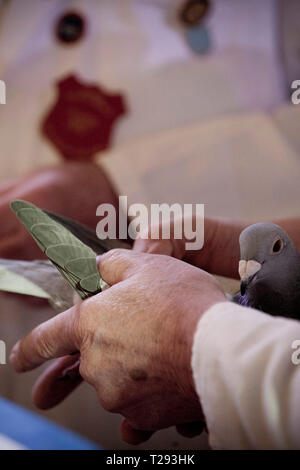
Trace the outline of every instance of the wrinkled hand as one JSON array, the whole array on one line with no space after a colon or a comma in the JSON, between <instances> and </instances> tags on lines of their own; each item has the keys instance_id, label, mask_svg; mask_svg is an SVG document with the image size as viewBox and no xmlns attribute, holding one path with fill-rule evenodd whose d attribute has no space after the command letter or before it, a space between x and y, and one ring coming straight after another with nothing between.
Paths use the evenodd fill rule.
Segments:
<instances>
[{"instance_id":1,"label":"wrinkled hand","mask_svg":"<svg viewBox=\"0 0 300 470\"><path fill-rule=\"evenodd\" d=\"M10 209L10 202L15 199L21 199L29 201L41 207L64 215L95 228L97 222L96 209L99 204L105 202L117 206L117 199L115 193L104 172L97 166L93 164L71 163L66 163L58 166L45 169L32 173L0 185L0 217L1 221L0 232L0 257L23 259L43 258L42 253L32 238Z\"/></svg>"},{"instance_id":2,"label":"wrinkled hand","mask_svg":"<svg viewBox=\"0 0 300 470\"><path fill-rule=\"evenodd\" d=\"M173 425L197 421L203 417L199 400L195 391L191 367L191 351L196 325L203 312L215 303L226 300L225 294L212 276L183 262L167 256L143 254L124 250L113 250L99 258L100 274L111 287L103 292L79 304L39 326L15 346L11 355L11 361L16 371L23 372L33 369L50 359L69 355L75 351L80 351L81 357L79 369L82 378L95 387L101 404L107 410L121 414L126 418L121 427L123 439L134 444L145 440L153 431ZM79 383L61 380L67 370L71 370L79 356L68 356L61 359L40 377L34 391L34 399L37 406L47 408L57 404Z\"/></svg>"},{"instance_id":3,"label":"wrinkled hand","mask_svg":"<svg viewBox=\"0 0 300 470\"><path fill-rule=\"evenodd\" d=\"M141 233L139 238L134 243L133 249L138 252L161 254L168 255L185 261L195 266L197 266L211 273L236 278L238 274L239 246L238 238L240 233L246 226L246 222L229 220L218 218L206 218L204 223L205 233L204 247L200 250L187 251L185 245L187 240L185 238L179 239L174 239L174 220L171 224L170 239L162 239L163 227L162 223L158 225L149 226L147 230ZM203 431L204 423L201 421L197 422L177 425L177 431L187 437L193 437ZM176 224L182 224L182 232L184 235L184 223L187 218L180 220L176 219ZM159 234L159 239L151 239L152 233ZM195 220L195 216L192 217L194 228L196 228Z\"/></svg>"}]
</instances>

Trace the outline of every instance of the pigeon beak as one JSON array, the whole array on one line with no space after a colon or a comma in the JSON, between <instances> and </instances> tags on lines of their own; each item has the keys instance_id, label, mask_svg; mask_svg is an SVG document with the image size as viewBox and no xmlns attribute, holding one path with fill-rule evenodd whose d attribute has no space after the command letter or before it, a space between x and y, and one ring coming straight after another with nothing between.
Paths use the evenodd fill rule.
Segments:
<instances>
[{"instance_id":1,"label":"pigeon beak","mask_svg":"<svg viewBox=\"0 0 300 470\"><path fill-rule=\"evenodd\" d=\"M250 260L248 261L244 260L240 260L239 265L239 273L241 280L241 295L244 295L247 287L249 283L253 278L256 273L261 269L262 265L258 262L254 260Z\"/></svg>"},{"instance_id":2,"label":"pigeon beak","mask_svg":"<svg viewBox=\"0 0 300 470\"><path fill-rule=\"evenodd\" d=\"M245 295L248 284L248 282L246 281L242 281L240 285L240 292L241 296L244 296Z\"/></svg>"}]
</instances>

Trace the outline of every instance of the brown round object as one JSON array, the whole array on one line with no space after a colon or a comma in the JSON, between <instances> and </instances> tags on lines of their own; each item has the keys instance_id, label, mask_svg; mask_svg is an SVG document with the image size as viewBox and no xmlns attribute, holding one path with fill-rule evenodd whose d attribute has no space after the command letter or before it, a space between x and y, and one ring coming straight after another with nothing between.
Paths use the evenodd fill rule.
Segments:
<instances>
[{"instance_id":1,"label":"brown round object","mask_svg":"<svg viewBox=\"0 0 300 470\"><path fill-rule=\"evenodd\" d=\"M65 44L72 44L76 42L83 37L86 29L86 23L82 15L76 12L70 11L63 14L58 20L56 24L55 30L56 38L61 42Z\"/></svg>"},{"instance_id":2,"label":"brown round object","mask_svg":"<svg viewBox=\"0 0 300 470\"><path fill-rule=\"evenodd\" d=\"M209 0L187 0L184 5L180 12L179 16L182 22L186 25L191 26L197 26L206 15L210 7L210 3Z\"/></svg>"}]
</instances>

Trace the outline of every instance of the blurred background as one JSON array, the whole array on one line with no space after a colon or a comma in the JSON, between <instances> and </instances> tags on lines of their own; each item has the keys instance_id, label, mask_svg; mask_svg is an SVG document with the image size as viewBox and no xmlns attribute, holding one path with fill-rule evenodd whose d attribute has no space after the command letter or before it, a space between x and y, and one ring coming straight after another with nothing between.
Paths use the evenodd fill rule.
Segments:
<instances>
[{"instance_id":1,"label":"blurred background","mask_svg":"<svg viewBox=\"0 0 300 470\"><path fill-rule=\"evenodd\" d=\"M72 216L78 219L92 193L87 165L96 164L105 171L106 184L112 184L117 193L128 196L129 202L205 203L205 214L255 221L287 216L299 216L300 192L300 106L291 102L292 82L300 78L300 2L296 0L187 0L5 0L0 3L0 79L5 81L7 90L6 105L0 105L0 213L3 227L0 231L0 256L8 256L7 245L13 234L6 228L8 200L18 196L32 200L32 172L36 172L38 180L34 202L47 205L59 212L72 205ZM101 410L94 391L84 384L64 403L43 415L94 440L109 449L131 448L120 441L118 428L120 419ZM21 297L0 295L0 338L7 342L8 349L34 326L54 314L46 305L25 302ZM38 372L18 377L8 365L0 367L0 395L32 409L30 389ZM207 448L206 436L185 440L172 429L156 433L142 448ZM47 171L58 168L67 173L70 165L80 165L83 180L74 178L60 193L54 190L55 184L47 194ZM99 201L91 202L94 226L96 208ZM96 186L101 194L102 180Z\"/></svg>"}]
</instances>

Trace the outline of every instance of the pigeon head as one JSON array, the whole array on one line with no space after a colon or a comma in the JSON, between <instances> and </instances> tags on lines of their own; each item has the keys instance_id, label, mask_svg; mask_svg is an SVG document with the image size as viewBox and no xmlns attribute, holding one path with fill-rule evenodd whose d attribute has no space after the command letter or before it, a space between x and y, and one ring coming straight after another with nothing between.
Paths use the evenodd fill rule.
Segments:
<instances>
[{"instance_id":1,"label":"pigeon head","mask_svg":"<svg viewBox=\"0 0 300 470\"><path fill-rule=\"evenodd\" d=\"M295 259L297 259L297 268L299 268L300 256L293 242L283 228L275 224L269 223L257 223L246 228L240 235L240 252L239 273L241 280L241 295L244 295L249 285L261 280L272 284L279 289L281 285L285 285L288 281L290 276L292 277L295 267Z\"/></svg>"}]
</instances>

